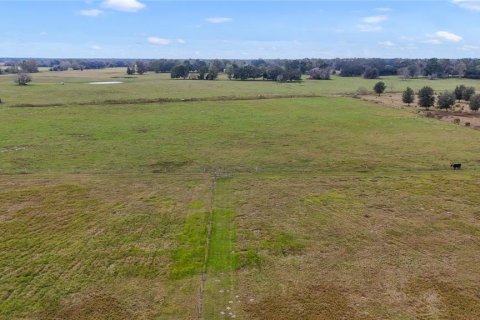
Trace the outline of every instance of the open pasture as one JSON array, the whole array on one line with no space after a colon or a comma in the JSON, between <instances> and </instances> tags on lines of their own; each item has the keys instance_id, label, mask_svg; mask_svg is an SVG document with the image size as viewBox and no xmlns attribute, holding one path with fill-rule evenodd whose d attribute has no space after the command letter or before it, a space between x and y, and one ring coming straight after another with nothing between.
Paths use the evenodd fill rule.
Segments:
<instances>
[{"instance_id":1,"label":"open pasture","mask_svg":"<svg viewBox=\"0 0 480 320\"><path fill-rule=\"evenodd\" d=\"M271 95L352 93L360 86L371 87L372 80L347 78L286 84L258 81L194 81L172 80L161 74L149 74L136 78L118 79L123 70L45 73L35 74L33 84L16 88L7 76L0 76L0 95L6 102L0 109L0 319L233 319L423 319L475 319L480 317L478 254L480 240L479 205L480 132L417 115L408 109L390 108L357 99L341 97L314 97L228 101L116 104L100 103L106 99L175 98ZM439 90L459 84L457 80L421 80L401 81L394 77L394 90L430 84ZM10 107L15 104L57 104L63 106L26 108ZM96 81L125 81L112 86L87 84ZM451 171L450 161L463 163L463 171ZM99 103L78 105L89 100Z\"/></svg>"},{"instance_id":2,"label":"open pasture","mask_svg":"<svg viewBox=\"0 0 480 320\"><path fill-rule=\"evenodd\" d=\"M0 75L0 97L4 102L6 106L19 105L45 105L85 103L89 102L103 104L109 100L119 102L135 102L141 99L177 99L223 97L250 97L284 95L323 95L350 94L362 87L370 91L378 80L372 80L355 77L332 77L332 80L319 81L306 79L300 83L278 83L270 81L257 80L253 81L231 81L223 74L215 81L181 80L171 80L169 74L161 74L149 73L142 75L127 76L124 68L115 68L111 69L76 71L50 72L43 72L32 74L33 82L26 87L18 87L13 83L14 75ZM438 91L452 90L460 83L476 87L480 92L480 80L456 79L429 80L424 78L409 80L402 80L396 76L380 78L387 84L387 92L401 92L408 86L416 90L428 84ZM112 85L91 85L90 83L100 81L121 81L125 83Z\"/></svg>"}]
</instances>

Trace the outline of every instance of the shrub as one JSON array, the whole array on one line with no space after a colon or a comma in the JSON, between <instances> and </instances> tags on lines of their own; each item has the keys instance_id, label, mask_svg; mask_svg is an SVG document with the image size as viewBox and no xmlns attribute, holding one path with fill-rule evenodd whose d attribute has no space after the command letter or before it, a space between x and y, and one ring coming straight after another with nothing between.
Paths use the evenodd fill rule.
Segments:
<instances>
[{"instance_id":1,"label":"shrub","mask_svg":"<svg viewBox=\"0 0 480 320\"><path fill-rule=\"evenodd\" d=\"M467 127L470 127L471 125L471 123L469 122L465 122L465 126Z\"/></svg>"},{"instance_id":2,"label":"shrub","mask_svg":"<svg viewBox=\"0 0 480 320\"><path fill-rule=\"evenodd\" d=\"M454 124L455 124L459 125L460 123L460 119L459 118L455 118L454 120Z\"/></svg>"},{"instance_id":3,"label":"shrub","mask_svg":"<svg viewBox=\"0 0 480 320\"><path fill-rule=\"evenodd\" d=\"M381 81L375 84L374 88L375 94L376 92L379 96L385 91L386 87L385 83Z\"/></svg>"},{"instance_id":4,"label":"shrub","mask_svg":"<svg viewBox=\"0 0 480 320\"><path fill-rule=\"evenodd\" d=\"M430 87L426 86L419 90L418 94L418 105L427 109L433 106L435 102L434 90Z\"/></svg>"},{"instance_id":5,"label":"shrub","mask_svg":"<svg viewBox=\"0 0 480 320\"><path fill-rule=\"evenodd\" d=\"M480 94L476 94L478 95L473 95L470 99L470 101L469 106L472 111L478 111L480 108Z\"/></svg>"},{"instance_id":6,"label":"shrub","mask_svg":"<svg viewBox=\"0 0 480 320\"><path fill-rule=\"evenodd\" d=\"M473 87L468 87L463 91L462 98L462 99L466 101L470 101L470 99L475 93L475 88Z\"/></svg>"},{"instance_id":7,"label":"shrub","mask_svg":"<svg viewBox=\"0 0 480 320\"><path fill-rule=\"evenodd\" d=\"M359 95L368 95L369 93L368 89L364 87L359 87L356 92Z\"/></svg>"},{"instance_id":8,"label":"shrub","mask_svg":"<svg viewBox=\"0 0 480 320\"><path fill-rule=\"evenodd\" d=\"M20 73L16 75L14 82L18 84L19 85L26 85L33 80L32 79L28 74L22 73Z\"/></svg>"},{"instance_id":9,"label":"shrub","mask_svg":"<svg viewBox=\"0 0 480 320\"><path fill-rule=\"evenodd\" d=\"M441 93L438 97L437 104L440 109L447 109L447 110L452 107L455 103L456 100L455 95L453 92L449 92L448 91Z\"/></svg>"},{"instance_id":10,"label":"shrub","mask_svg":"<svg viewBox=\"0 0 480 320\"><path fill-rule=\"evenodd\" d=\"M409 87L408 86L404 92L403 91L402 97L402 101L407 104L410 105L410 103L413 103L415 99L415 95L413 89L412 89Z\"/></svg>"},{"instance_id":11,"label":"shrub","mask_svg":"<svg viewBox=\"0 0 480 320\"><path fill-rule=\"evenodd\" d=\"M457 85L454 91L455 96L457 100L462 100L463 96L463 94L466 88L465 85L459 85L458 87Z\"/></svg>"}]
</instances>

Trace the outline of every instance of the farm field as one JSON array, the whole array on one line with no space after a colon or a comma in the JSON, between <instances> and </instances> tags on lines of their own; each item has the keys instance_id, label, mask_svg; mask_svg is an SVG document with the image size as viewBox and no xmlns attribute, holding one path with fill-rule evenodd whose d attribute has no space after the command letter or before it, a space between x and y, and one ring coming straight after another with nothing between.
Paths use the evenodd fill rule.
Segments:
<instances>
[{"instance_id":1,"label":"farm field","mask_svg":"<svg viewBox=\"0 0 480 320\"><path fill-rule=\"evenodd\" d=\"M88 85L94 81L116 81L120 69L98 71L43 73L34 75L34 83L25 87L15 87L8 76L0 76L0 94L5 103L0 106L0 307L0 319L412 319L475 319L480 317L480 295L479 248L480 131L420 116L408 109L393 108L333 94L352 93L360 86L373 87L373 80L350 78L283 84L260 81L193 81L171 80L162 74L147 74L116 85ZM252 100L152 103L108 103L104 100L215 97L224 96L248 97ZM407 85L416 88L428 84L439 90L456 87L458 80L402 80L391 78L395 92ZM18 104L46 105L60 103L57 107L13 107ZM450 162L462 162L462 171L450 171ZM306 94L320 97L274 97ZM478 81L460 81L480 88ZM268 99L253 99L259 95L272 96Z\"/></svg>"},{"instance_id":2,"label":"farm field","mask_svg":"<svg viewBox=\"0 0 480 320\"><path fill-rule=\"evenodd\" d=\"M315 95L350 94L362 87L371 91L376 81L355 77L339 77L333 76L332 80L324 81L305 80L300 83L279 83L261 80L249 81L230 81L224 74L216 81L178 80L171 80L169 74L162 74L148 73L143 75L127 76L124 68L111 68L113 69L55 72L42 72L32 75L33 82L25 88L21 88L13 84L13 75L0 75L0 90L1 98L6 106L19 105L61 105L79 103L107 104L109 100L117 103L128 102L140 102L137 100L206 98L219 97L245 97L299 95ZM436 91L452 90L460 83L480 89L480 81L465 79L450 79L434 80L422 79L402 80L398 76L382 77L387 86L387 92L401 92L408 86L416 90L426 85L432 86ZM103 81L119 81L124 83L112 85L92 85L91 82L100 82Z\"/></svg>"}]
</instances>

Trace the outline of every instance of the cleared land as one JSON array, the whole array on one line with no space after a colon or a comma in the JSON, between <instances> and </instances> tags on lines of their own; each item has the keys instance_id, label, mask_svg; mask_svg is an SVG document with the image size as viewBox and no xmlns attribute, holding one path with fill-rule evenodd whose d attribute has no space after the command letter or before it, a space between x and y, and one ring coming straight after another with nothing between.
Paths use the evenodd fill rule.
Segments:
<instances>
[{"instance_id":1,"label":"cleared land","mask_svg":"<svg viewBox=\"0 0 480 320\"><path fill-rule=\"evenodd\" d=\"M478 191L480 187L480 132L420 116L406 109L390 108L357 99L335 97L122 105L76 105L74 96L64 95L72 106L28 108L0 107L0 319L230 319L312 319L475 319L480 317L480 286L479 257L480 231ZM206 95L219 96L215 86L234 86L231 92L256 93L266 88L283 88L283 84L260 82L228 82L176 81L164 79L161 86L208 86ZM131 86L122 83L109 88L112 97L142 96L141 81L163 75L147 75ZM80 101L89 101L101 86L81 84L86 88ZM449 171L449 161L461 161L466 170ZM103 81L106 70L78 82ZM64 73L41 73L52 78L52 87ZM1 90L31 90L0 83ZM38 103L28 95L17 98L23 103ZM319 89L335 81L310 82ZM184 90L184 97L196 96L197 90ZM301 90L303 83L285 85ZM158 89L149 94L164 94Z\"/></svg>"},{"instance_id":2,"label":"cleared land","mask_svg":"<svg viewBox=\"0 0 480 320\"><path fill-rule=\"evenodd\" d=\"M86 103L90 102L103 104L109 100L117 102L135 102L140 99L177 99L222 97L250 97L282 95L314 95L337 94L351 94L361 87L371 90L378 80L369 80L356 77L350 78L333 77L330 81L306 80L301 83L280 83L259 80L251 81L230 81L224 74L216 81L180 80L171 80L169 74L162 74L148 73L143 75L127 76L123 67L115 69L56 72L43 72L31 75L34 81L25 88L17 86L13 83L14 75L4 75L0 76L1 97L6 106L22 104L43 105ZM480 92L480 81L464 79L449 79L439 80L417 79L405 81L395 76L380 79L387 84L387 92L393 91L398 92L402 91L408 86L414 89L419 89L427 84L437 90L452 90L460 83L476 87ZM93 85L89 83L98 81L122 81L124 84L106 85Z\"/></svg>"}]
</instances>

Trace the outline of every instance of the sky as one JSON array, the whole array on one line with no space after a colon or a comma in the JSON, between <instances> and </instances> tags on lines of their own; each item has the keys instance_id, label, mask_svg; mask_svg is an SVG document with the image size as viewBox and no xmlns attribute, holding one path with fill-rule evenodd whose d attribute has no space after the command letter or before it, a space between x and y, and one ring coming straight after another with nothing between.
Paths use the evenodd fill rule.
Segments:
<instances>
[{"instance_id":1,"label":"sky","mask_svg":"<svg viewBox=\"0 0 480 320\"><path fill-rule=\"evenodd\" d=\"M206 59L221 58L227 59L322 58L378 57L383 58L445 58L480 57L480 0L394 1L180 1L117 0L16 1L0 1L0 57L87 58L202 58Z\"/></svg>"}]
</instances>

